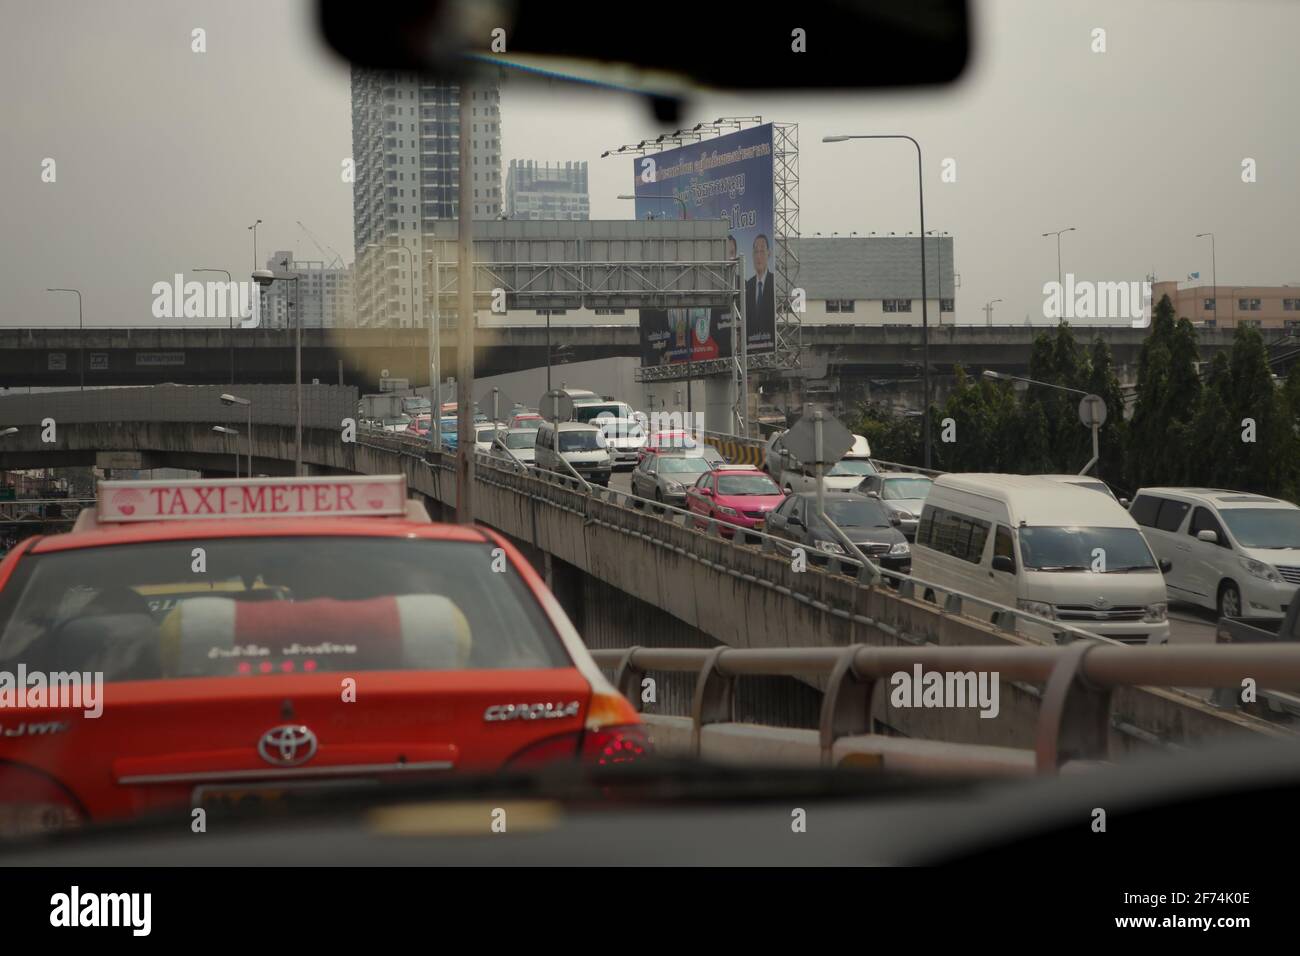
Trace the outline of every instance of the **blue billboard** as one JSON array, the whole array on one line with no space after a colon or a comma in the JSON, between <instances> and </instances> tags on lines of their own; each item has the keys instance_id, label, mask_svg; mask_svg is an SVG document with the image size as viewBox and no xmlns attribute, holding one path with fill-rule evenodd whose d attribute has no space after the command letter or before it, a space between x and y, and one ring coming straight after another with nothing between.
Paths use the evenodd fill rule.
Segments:
<instances>
[{"instance_id":1,"label":"blue billboard","mask_svg":"<svg viewBox=\"0 0 1300 956\"><path fill-rule=\"evenodd\" d=\"M637 219L728 219L730 230L726 247L727 259L743 254L746 303L747 349L751 355L774 351L775 344L775 243L773 237L773 131L771 123L705 141L633 159ZM730 311L725 309L640 309L641 357L642 365L668 365L732 357L734 348Z\"/></svg>"}]
</instances>

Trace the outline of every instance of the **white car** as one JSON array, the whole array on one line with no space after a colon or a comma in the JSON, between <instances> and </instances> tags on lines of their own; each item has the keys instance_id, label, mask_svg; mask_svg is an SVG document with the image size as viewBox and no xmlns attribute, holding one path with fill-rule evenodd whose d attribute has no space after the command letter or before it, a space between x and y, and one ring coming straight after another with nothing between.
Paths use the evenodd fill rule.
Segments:
<instances>
[{"instance_id":1,"label":"white car","mask_svg":"<svg viewBox=\"0 0 1300 956\"><path fill-rule=\"evenodd\" d=\"M610 454L613 467L630 469L636 466L640 449L646 444L647 436L641 423L634 418L616 418L598 417L589 423L600 428Z\"/></svg>"},{"instance_id":2,"label":"white car","mask_svg":"<svg viewBox=\"0 0 1300 956\"><path fill-rule=\"evenodd\" d=\"M1300 582L1300 508L1288 501L1251 493L1217 489L1156 487L1139 489L1129 511L1145 535L1155 555L1171 565L1165 576L1169 597L1215 609L1221 617L1283 618Z\"/></svg>"},{"instance_id":3,"label":"white car","mask_svg":"<svg viewBox=\"0 0 1300 956\"><path fill-rule=\"evenodd\" d=\"M915 538L921 512L933 482L931 478L917 473L900 471L891 471L869 476L862 480L857 490L861 493L879 500L891 513L899 518L898 528L910 541Z\"/></svg>"},{"instance_id":4,"label":"white car","mask_svg":"<svg viewBox=\"0 0 1300 956\"><path fill-rule=\"evenodd\" d=\"M495 423L481 424L475 425L475 452L489 453L497 434L507 429L507 424L500 422Z\"/></svg>"},{"instance_id":5,"label":"white car","mask_svg":"<svg viewBox=\"0 0 1300 956\"><path fill-rule=\"evenodd\" d=\"M533 465L535 461L535 444L537 428L506 428L498 432L489 452L491 457L510 462L517 461L526 465Z\"/></svg>"},{"instance_id":6,"label":"white car","mask_svg":"<svg viewBox=\"0 0 1300 956\"><path fill-rule=\"evenodd\" d=\"M868 458L854 458L846 456L826 470L824 480L826 491L855 491L865 478L878 474L877 470ZM797 470L788 469L780 473L779 483L785 493L790 494L805 491L816 491L817 481L811 469L805 470L801 468Z\"/></svg>"}]
</instances>

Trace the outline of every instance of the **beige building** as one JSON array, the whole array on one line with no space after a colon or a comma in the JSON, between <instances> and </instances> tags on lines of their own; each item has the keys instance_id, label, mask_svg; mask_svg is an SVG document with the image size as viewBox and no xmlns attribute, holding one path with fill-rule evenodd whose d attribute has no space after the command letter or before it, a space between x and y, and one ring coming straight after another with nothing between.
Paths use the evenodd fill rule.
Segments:
<instances>
[{"instance_id":1,"label":"beige building","mask_svg":"<svg viewBox=\"0 0 1300 956\"><path fill-rule=\"evenodd\" d=\"M1154 283L1152 289L1152 305L1159 302L1164 295L1168 295L1175 308L1175 315L1210 328L1234 328L1240 325L1250 325L1265 329L1300 329L1300 284L1277 286L1241 286L1222 283L1216 286L1198 280L1197 284L1164 281Z\"/></svg>"}]
</instances>

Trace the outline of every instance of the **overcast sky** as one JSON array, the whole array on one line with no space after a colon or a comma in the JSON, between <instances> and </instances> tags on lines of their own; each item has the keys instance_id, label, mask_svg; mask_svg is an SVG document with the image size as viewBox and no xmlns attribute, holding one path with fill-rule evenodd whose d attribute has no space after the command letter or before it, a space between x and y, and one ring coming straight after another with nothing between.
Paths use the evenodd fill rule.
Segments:
<instances>
[{"instance_id":1,"label":"overcast sky","mask_svg":"<svg viewBox=\"0 0 1300 956\"><path fill-rule=\"evenodd\" d=\"M1183 279L1194 270L1211 279L1210 245L1193 234L1216 232L1219 285L1300 283L1300 120L1300 4L1279 0L996 0L978 3L974 59L962 82L944 92L701 98L691 103L681 125L733 114L799 124L802 235L917 231L914 154L909 143L820 143L829 132L907 132L925 148L927 228L951 231L955 242L958 321L982 323L984 302L998 297L995 322L1042 318L1042 283L1056 278L1056 246L1042 232L1076 226L1063 240L1064 271L1095 280ZM76 324L76 297L45 293L46 286L78 286L84 293L87 325L150 324L151 285L197 267L224 268L245 279L253 264L250 224L259 217L258 251L291 248L302 258L322 258L296 221L352 261L351 187L340 179L341 162L352 153L349 70L316 40L311 3L286 0L2 0L0 138L0 274L4 325ZM630 218L630 160L599 158L600 151L662 132L634 97L514 80L502 88L503 159L589 160L592 218ZM1258 182L1243 184L1240 165L1247 156L1258 162ZM207 32L207 53L191 53L191 29ZM940 182L941 161L956 159L957 183ZM1106 29L1107 53L1090 51L1095 27ZM57 182L41 182L42 161L56 160Z\"/></svg>"}]
</instances>

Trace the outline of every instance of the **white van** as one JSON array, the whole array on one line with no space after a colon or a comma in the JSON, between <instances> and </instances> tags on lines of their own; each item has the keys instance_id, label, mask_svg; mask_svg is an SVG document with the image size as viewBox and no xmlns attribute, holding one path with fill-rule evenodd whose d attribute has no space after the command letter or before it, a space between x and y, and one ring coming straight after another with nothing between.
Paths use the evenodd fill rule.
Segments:
<instances>
[{"instance_id":1,"label":"white van","mask_svg":"<svg viewBox=\"0 0 1300 956\"><path fill-rule=\"evenodd\" d=\"M1095 491L1034 476L999 474L949 474L936 477L925 502L913 549L912 574L918 578L1128 644L1164 644L1170 639L1165 582L1161 568L1129 513L1108 496ZM1050 640L1051 628L1019 621L1019 631ZM965 613L986 619L992 616L990 610L967 603ZM942 590L934 598L943 601Z\"/></svg>"},{"instance_id":2,"label":"white van","mask_svg":"<svg viewBox=\"0 0 1300 956\"><path fill-rule=\"evenodd\" d=\"M596 426L575 422L543 422L538 428L534 445L536 467L566 475L572 474L561 462L566 461L588 482L608 486L611 473L612 463L603 433Z\"/></svg>"},{"instance_id":3,"label":"white van","mask_svg":"<svg viewBox=\"0 0 1300 956\"><path fill-rule=\"evenodd\" d=\"M1139 489L1129 511L1146 536L1154 553L1171 564L1165 576L1170 599L1186 601L1216 610L1221 617L1283 618L1300 582L1300 508L1291 502L1256 494L1217 489L1156 487Z\"/></svg>"}]
</instances>

